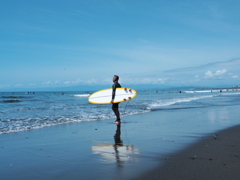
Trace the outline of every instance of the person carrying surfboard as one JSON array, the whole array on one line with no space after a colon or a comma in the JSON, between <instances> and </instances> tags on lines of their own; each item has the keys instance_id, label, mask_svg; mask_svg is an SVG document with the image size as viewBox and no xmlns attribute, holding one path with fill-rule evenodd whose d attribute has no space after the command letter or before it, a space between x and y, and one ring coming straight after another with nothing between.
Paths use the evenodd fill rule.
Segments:
<instances>
[{"instance_id":1,"label":"person carrying surfboard","mask_svg":"<svg viewBox=\"0 0 240 180\"><path fill-rule=\"evenodd\" d=\"M119 123L120 125L120 114L118 109L119 103L114 103L115 94L116 92L116 88L121 88L121 85L118 83L119 77L120 76L114 75L112 80L114 84L112 86L112 99L111 101L112 105L112 109L114 113L116 116L116 121L114 123L118 125Z\"/></svg>"}]
</instances>

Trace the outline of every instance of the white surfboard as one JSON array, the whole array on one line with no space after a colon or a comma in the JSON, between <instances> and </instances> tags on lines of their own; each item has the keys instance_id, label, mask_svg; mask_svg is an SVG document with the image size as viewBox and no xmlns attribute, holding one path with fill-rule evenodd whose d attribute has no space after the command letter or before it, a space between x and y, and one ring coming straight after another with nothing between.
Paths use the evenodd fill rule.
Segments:
<instances>
[{"instance_id":1,"label":"white surfboard","mask_svg":"<svg viewBox=\"0 0 240 180\"><path fill-rule=\"evenodd\" d=\"M111 104L112 96L112 88L108 88L110 89L106 89L98 91L92 94L88 97L88 101L93 104ZM116 88L114 103L119 103L121 102L130 100L137 96L137 92L135 90L127 88Z\"/></svg>"}]
</instances>

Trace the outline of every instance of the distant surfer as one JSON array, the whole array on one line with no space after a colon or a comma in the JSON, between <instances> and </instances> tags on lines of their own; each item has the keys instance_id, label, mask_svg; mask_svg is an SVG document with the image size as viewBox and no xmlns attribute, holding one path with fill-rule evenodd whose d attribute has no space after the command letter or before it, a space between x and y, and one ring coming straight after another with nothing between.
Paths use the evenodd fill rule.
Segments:
<instances>
[{"instance_id":1,"label":"distant surfer","mask_svg":"<svg viewBox=\"0 0 240 180\"><path fill-rule=\"evenodd\" d=\"M118 125L119 123L120 125L120 116L118 108L119 104L120 103L114 103L115 96L116 90L116 88L121 88L121 85L118 83L119 77L120 76L114 75L112 80L114 84L112 86L112 99L111 101L112 105L112 109L116 116L116 121L114 123Z\"/></svg>"}]
</instances>

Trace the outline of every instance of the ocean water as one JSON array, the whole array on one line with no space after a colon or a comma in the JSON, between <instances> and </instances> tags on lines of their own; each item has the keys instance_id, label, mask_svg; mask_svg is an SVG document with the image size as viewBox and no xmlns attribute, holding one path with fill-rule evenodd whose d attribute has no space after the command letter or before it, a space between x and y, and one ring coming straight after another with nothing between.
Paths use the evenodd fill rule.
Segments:
<instances>
[{"instance_id":1,"label":"ocean water","mask_svg":"<svg viewBox=\"0 0 240 180\"><path fill-rule=\"evenodd\" d=\"M86 121L104 121L104 119L115 118L115 117L111 109L111 105L96 105L88 103L88 96L94 92L75 91L77 92L71 91L67 92L13 92L0 93L0 134L30 130L67 123L80 123ZM120 103L119 109L122 117L135 114L146 113L152 111L165 111L175 109L198 108L206 108L214 106L225 106L238 105L240 101L240 92L236 90L231 90L223 89L221 93L220 90L204 90L197 89L193 90L187 90L179 92L179 90L139 90L136 98L126 102Z\"/></svg>"}]
</instances>

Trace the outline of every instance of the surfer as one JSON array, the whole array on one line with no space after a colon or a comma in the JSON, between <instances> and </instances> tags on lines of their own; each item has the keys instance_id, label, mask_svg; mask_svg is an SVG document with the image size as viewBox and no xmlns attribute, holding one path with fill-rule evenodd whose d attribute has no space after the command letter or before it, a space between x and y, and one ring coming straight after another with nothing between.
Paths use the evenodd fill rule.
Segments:
<instances>
[{"instance_id":1,"label":"surfer","mask_svg":"<svg viewBox=\"0 0 240 180\"><path fill-rule=\"evenodd\" d=\"M116 116L116 121L114 123L118 125L119 123L120 125L120 116L118 108L119 103L114 103L115 94L116 90L116 88L121 88L121 85L118 83L119 77L120 76L114 75L112 80L114 84L112 86L112 99L111 101L112 105L112 109Z\"/></svg>"}]
</instances>

